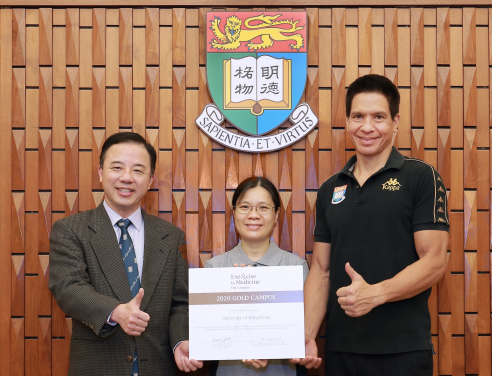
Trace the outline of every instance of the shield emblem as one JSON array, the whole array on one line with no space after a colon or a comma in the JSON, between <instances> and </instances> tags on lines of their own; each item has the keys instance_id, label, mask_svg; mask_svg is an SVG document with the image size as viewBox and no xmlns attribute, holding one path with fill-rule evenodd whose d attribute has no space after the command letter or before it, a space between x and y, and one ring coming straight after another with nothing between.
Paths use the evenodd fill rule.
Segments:
<instances>
[{"instance_id":1,"label":"shield emblem","mask_svg":"<svg viewBox=\"0 0 492 376\"><path fill-rule=\"evenodd\" d=\"M299 103L306 84L307 70L307 19L306 12L264 12L238 11L230 12L213 11L207 13L207 77L210 94L216 106L228 121L243 132L250 135L259 136L270 132L285 122Z\"/></svg>"},{"instance_id":2,"label":"shield emblem","mask_svg":"<svg viewBox=\"0 0 492 376\"><path fill-rule=\"evenodd\" d=\"M332 199L332 203L335 204L337 204L341 202L345 199L345 194L347 186L348 185L343 185L345 186L335 187Z\"/></svg>"}]
</instances>

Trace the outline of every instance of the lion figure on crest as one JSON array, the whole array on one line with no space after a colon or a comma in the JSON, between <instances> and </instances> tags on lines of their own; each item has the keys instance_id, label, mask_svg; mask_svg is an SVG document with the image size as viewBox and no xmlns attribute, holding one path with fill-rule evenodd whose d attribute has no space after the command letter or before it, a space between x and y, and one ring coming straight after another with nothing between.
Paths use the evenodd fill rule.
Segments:
<instances>
[{"instance_id":1,"label":"lion figure on crest","mask_svg":"<svg viewBox=\"0 0 492 376\"><path fill-rule=\"evenodd\" d=\"M227 17L226 24L224 28L225 34L220 31L219 26L221 19L216 17L211 23L211 29L217 38L210 42L211 46L220 50L234 50L240 47L241 42L247 42L248 50L254 50L265 49L274 45L274 41L281 41L292 40L291 49L299 50L303 45L303 38L301 34L284 35L290 33L303 29L303 26L296 26L299 21L287 20L275 20L282 15L268 16L262 15L248 18L244 22L245 29L241 29L242 21L238 17L234 16ZM262 43L253 43L252 40L260 35ZM290 29L284 29L278 25L291 25ZM249 24L254 21L261 21L261 23L257 23L253 25Z\"/></svg>"}]
</instances>

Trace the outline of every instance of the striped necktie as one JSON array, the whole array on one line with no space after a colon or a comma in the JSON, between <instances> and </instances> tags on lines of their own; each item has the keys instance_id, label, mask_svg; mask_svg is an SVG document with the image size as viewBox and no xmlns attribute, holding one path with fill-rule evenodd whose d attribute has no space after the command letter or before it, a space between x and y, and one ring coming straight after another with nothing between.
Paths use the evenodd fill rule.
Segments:
<instances>
[{"instance_id":1,"label":"striped necktie","mask_svg":"<svg viewBox=\"0 0 492 376\"><path fill-rule=\"evenodd\" d=\"M136 256L132 240L128 232L128 228L132 222L128 219L121 218L117 223L121 230L119 245L122 255L132 296L133 299L137 294L141 286L140 281ZM138 371L137 350L135 349L134 359L132 367L132 376L138 376Z\"/></svg>"}]
</instances>

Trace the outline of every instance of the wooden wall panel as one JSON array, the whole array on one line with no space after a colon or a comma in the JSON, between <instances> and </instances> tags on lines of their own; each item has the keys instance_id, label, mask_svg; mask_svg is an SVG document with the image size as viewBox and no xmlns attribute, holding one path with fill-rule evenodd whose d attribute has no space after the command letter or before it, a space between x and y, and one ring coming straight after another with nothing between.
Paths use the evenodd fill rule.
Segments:
<instances>
[{"instance_id":1,"label":"wooden wall panel","mask_svg":"<svg viewBox=\"0 0 492 376\"><path fill-rule=\"evenodd\" d=\"M13 38L12 43L12 66L25 66L26 56L26 10L21 8L17 8L12 11L12 34Z\"/></svg>"},{"instance_id":2,"label":"wooden wall panel","mask_svg":"<svg viewBox=\"0 0 492 376\"><path fill-rule=\"evenodd\" d=\"M437 11L437 64L449 64L450 60L450 13L449 8L438 8Z\"/></svg>"},{"instance_id":3,"label":"wooden wall panel","mask_svg":"<svg viewBox=\"0 0 492 376\"><path fill-rule=\"evenodd\" d=\"M26 71L25 68L14 68L12 74L13 87L12 88L12 126L16 128L25 128L26 106L26 88L25 75Z\"/></svg>"},{"instance_id":4,"label":"wooden wall panel","mask_svg":"<svg viewBox=\"0 0 492 376\"><path fill-rule=\"evenodd\" d=\"M422 8L411 8L411 65L424 65L424 13Z\"/></svg>"},{"instance_id":5,"label":"wooden wall panel","mask_svg":"<svg viewBox=\"0 0 492 376\"><path fill-rule=\"evenodd\" d=\"M492 197L491 111L492 7L357 7L347 4L345 8L307 7L308 19L308 77L304 98L319 118L319 124L306 138L288 148L266 154L247 154L228 149L212 141L196 127L195 119L210 100L206 72L206 12L212 8L62 8L0 8L0 161L5 179L0 180L0 228L5 245L0 253L0 279L5 293L0 295L0 362L5 375L67 375L71 323L47 292L49 239L52 223L61 218L98 205L104 197L96 170L102 142L112 133L132 130L141 134L159 151L155 182L145 201L146 211L173 222L187 233L189 267L202 267L206 260L231 249L239 240L233 224L231 202L234 189L246 176L267 176L282 191L279 220L272 237L281 247L311 261L317 188L343 166L355 150L345 131L345 91L353 80L366 73L384 74L399 87L401 121L395 144L404 155L418 157L436 166L447 189L451 224L447 271L429 299L432 338L436 351L434 375L491 375L491 293L492 235L490 206ZM310 370L309 375L322 375L322 370Z\"/></svg>"},{"instance_id":6,"label":"wooden wall panel","mask_svg":"<svg viewBox=\"0 0 492 376\"><path fill-rule=\"evenodd\" d=\"M52 28L53 24L52 19L52 9L48 8L40 8L39 11L40 15L39 16L39 61L40 65L52 65L53 36Z\"/></svg>"},{"instance_id":7,"label":"wooden wall panel","mask_svg":"<svg viewBox=\"0 0 492 376\"><path fill-rule=\"evenodd\" d=\"M345 65L345 59L346 55L345 51L346 47L345 42L345 33L346 35L345 26L345 9L341 8L334 8L332 11L332 65Z\"/></svg>"}]
</instances>

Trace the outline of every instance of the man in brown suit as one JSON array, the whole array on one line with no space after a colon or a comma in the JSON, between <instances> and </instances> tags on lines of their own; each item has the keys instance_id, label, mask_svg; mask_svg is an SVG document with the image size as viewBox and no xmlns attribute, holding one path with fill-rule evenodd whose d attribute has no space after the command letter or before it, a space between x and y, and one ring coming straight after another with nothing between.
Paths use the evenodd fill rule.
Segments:
<instances>
[{"instance_id":1,"label":"man in brown suit","mask_svg":"<svg viewBox=\"0 0 492 376\"><path fill-rule=\"evenodd\" d=\"M204 363L188 359L188 268L182 253L186 253L184 234L180 229L163 220L145 213L140 207L143 198L153 182L157 151L139 135L127 132L114 134L107 139L102 148L98 170L106 199L96 208L62 219L54 224L50 240L50 290L61 308L73 319L70 358L69 375L85 376L102 375L121 376L176 375L175 361L181 370L189 372L201 367ZM120 228L122 221L130 222L125 229ZM132 252L127 260L125 246ZM133 285L130 272L135 273Z\"/></svg>"}]
</instances>

